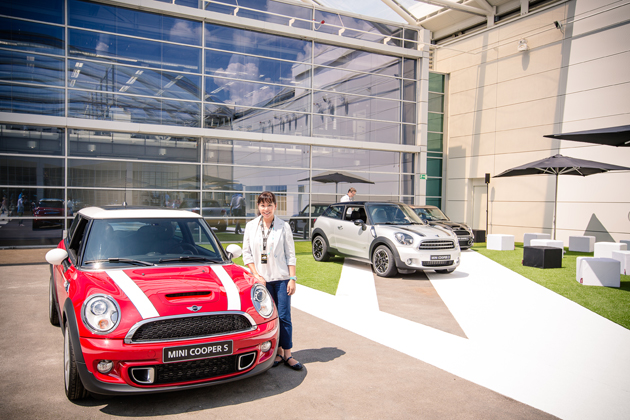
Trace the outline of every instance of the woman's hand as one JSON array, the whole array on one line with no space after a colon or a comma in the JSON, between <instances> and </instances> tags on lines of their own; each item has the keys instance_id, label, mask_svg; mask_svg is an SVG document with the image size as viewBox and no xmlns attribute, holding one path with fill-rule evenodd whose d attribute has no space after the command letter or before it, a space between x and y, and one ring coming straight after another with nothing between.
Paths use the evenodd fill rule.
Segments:
<instances>
[{"instance_id":1,"label":"woman's hand","mask_svg":"<svg viewBox=\"0 0 630 420\"><path fill-rule=\"evenodd\" d=\"M262 285L266 285L266 281L260 274L256 273L255 272L254 276Z\"/></svg>"},{"instance_id":2,"label":"woman's hand","mask_svg":"<svg viewBox=\"0 0 630 420\"><path fill-rule=\"evenodd\" d=\"M296 284L295 280L290 279L287 285L287 293L289 296L293 295L296 291Z\"/></svg>"}]
</instances>

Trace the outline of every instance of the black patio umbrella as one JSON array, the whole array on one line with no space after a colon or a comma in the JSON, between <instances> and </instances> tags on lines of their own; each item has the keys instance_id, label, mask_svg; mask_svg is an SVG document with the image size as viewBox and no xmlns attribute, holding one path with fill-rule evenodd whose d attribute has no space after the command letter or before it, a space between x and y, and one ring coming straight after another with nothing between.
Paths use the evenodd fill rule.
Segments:
<instances>
[{"instance_id":1,"label":"black patio umbrella","mask_svg":"<svg viewBox=\"0 0 630 420\"><path fill-rule=\"evenodd\" d=\"M537 161L525 164L505 171L494 177L505 177L529 175L544 174L556 175L554 205L553 228L553 238L556 238L557 193L558 189L558 175L565 175L586 176L616 170L630 170L630 168L598 162L573 158L557 154L557 155Z\"/></svg>"},{"instance_id":2,"label":"black patio umbrella","mask_svg":"<svg viewBox=\"0 0 630 420\"><path fill-rule=\"evenodd\" d=\"M620 147L630 147L630 125L584 131L558 134L547 135L543 136L548 138L569 140L574 141L613 146Z\"/></svg>"},{"instance_id":3,"label":"black patio umbrella","mask_svg":"<svg viewBox=\"0 0 630 420\"><path fill-rule=\"evenodd\" d=\"M348 173L340 171L327 171L329 172L324 172L312 177L299 180L297 181L300 182L307 181L311 179L318 182L325 183L335 183L336 187L336 196L337 192L338 183L358 183L373 184L375 183L367 179Z\"/></svg>"}]
</instances>

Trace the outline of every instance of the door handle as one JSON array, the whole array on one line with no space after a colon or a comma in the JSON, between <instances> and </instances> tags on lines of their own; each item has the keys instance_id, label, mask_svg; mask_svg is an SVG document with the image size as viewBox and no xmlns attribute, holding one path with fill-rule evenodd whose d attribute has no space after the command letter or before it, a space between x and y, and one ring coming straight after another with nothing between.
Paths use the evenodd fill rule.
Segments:
<instances>
[{"instance_id":1,"label":"door handle","mask_svg":"<svg viewBox=\"0 0 630 420\"><path fill-rule=\"evenodd\" d=\"M338 226L338 230L343 230L343 226L339 225L341 226Z\"/></svg>"}]
</instances>

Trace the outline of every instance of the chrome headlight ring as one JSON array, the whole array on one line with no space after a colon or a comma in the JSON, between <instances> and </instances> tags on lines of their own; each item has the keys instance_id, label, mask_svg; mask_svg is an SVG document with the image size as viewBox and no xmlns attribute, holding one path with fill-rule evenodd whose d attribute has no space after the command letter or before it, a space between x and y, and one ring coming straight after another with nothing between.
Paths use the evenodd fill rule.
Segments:
<instances>
[{"instance_id":1,"label":"chrome headlight ring","mask_svg":"<svg viewBox=\"0 0 630 420\"><path fill-rule=\"evenodd\" d=\"M410 235L406 233L400 232L396 232L394 235L396 239L400 244L405 245L412 245L414 241L414 238Z\"/></svg>"},{"instance_id":2,"label":"chrome headlight ring","mask_svg":"<svg viewBox=\"0 0 630 420\"><path fill-rule=\"evenodd\" d=\"M102 294L96 294L88 297L84 302L82 306L81 313L82 320L85 326L91 331L96 334L102 335L110 333L116 329L120 322L121 316L120 307L114 298L108 295Z\"/></svg>"},{"instance_id":3,"label":"chrome headlight ring","mask_svg":"<svg viewBox=\"0 0 630 420\"><path fill-rule=\"evenodd\" d=\"M261 284L257 283L252 287L251 292L251 296L252 302L257 312L264 318L270 318L273 314L274 309L274 305L273 300L266 287Z\"/></svg>"}]
</instances>

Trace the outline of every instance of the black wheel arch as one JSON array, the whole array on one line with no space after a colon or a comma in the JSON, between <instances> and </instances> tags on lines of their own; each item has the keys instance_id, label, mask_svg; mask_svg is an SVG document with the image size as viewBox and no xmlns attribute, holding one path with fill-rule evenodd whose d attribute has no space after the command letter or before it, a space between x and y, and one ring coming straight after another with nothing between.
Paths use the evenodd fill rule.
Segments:
<instances>
[{"instance_id":1,"label":"black wheel arch","mask_svg":"<svg viewBox=\"0 0 630 420\"><path fill-rule=\"evenodd\" d=\"M383 245L387 246L393 254L397 268L404 269L408 269L408 267L401 259L396 246L390 239L383 237L379 237L374 240L370 246L369 257L372 262L372 256L377 246Z\"/></svg>"},{"instance_id":2,"label":"black wheel arch","mask_svg":"<svg viewBox=\"0 0 630 420\"><path fill-rule=\"evenodd\" d=\"M330 244L326 235L321 228L315 228L312 233L311 238L311 243L312 243L314 238L319 235L320 236L324 239L325 242L328 249L331 249Z\"/></svg>"}]
</instances>

